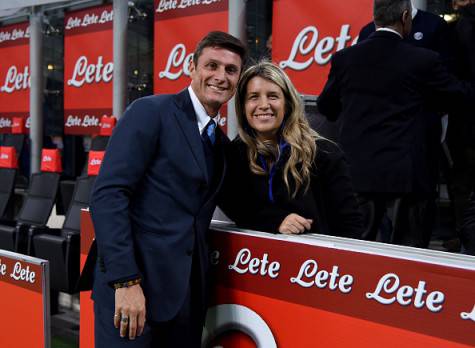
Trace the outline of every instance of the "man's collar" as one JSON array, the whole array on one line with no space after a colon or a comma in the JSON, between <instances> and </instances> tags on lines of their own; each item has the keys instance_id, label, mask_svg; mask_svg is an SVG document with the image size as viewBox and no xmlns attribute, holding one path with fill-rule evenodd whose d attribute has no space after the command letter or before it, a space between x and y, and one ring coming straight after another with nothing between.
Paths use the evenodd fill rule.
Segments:
<instances>
[{"instance_id":1,"label":"man's collar","mask_svg":"<svg viewBox=\"0 0 475 348\"><path fill-rule=\"evenodd\" d=\"M412 9L412 14L411 12L412 19L414 19L418 12L418 9L413 6Z\"/></svg>"},{"instance_id":2,"label":"man's collar","mask_svg":"<svg viewBox=\"0 0 475 348\"><path fill-rule=\"evenodd\" d=\"M207 113L204 107L198 98L190 85L188 89L195 113L196 113L198 126L200 134L201 134L203 130L211 119L212 119ZM217 117L220 114L218 113Z\"/></svg>"},{"instance_id":3,"label":"man's collar","mask_svg":"<svg viewBox=\"0 0 475 348\"><path fill-rule=\"evenodd\" d=\"M393 29L385 27L381 27L383 28L377 28L376 31L384 31L393 33L397 35L402 39L403 38L401 34L397 31Z\"/></svg>"}]
</instances>

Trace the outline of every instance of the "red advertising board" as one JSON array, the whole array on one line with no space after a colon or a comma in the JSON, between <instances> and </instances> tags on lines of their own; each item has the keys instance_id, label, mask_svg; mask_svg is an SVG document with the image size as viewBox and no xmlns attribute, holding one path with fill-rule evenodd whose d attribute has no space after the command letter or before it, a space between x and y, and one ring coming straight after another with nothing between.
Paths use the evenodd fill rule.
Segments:
<instances>
[{"instance_id":1,"label":"red advertising board","mask_svg":"<svg viewBox=\"0 0 475 348\"><path fill-rule=\"evenodd\" d=\"M2 331L0 338L0 347L19 347L40 348L49 347L50 339L49 316L49 296L47 266L47 261L32 258L22 255L0 250L0 307L2 311L0 318L0 324Z\"/></svg>"},{"instance_id":2,"label":"red advertising board","mask_svg":"<svg viewBox=\"0 0 475 348\"><path fill-rule=\"evenodd\" d=\"M203 338L203 347L249 348L256 347L312 347L394 348L407 347L462 348L475 347L475 261L474 257L325 236L281 236L234 229L220 224L213 226L211 261L213 265L214 280L210 306ZM89 293L81 293L81 348L93 347L93 311ZM93 228L89 213L83 210L81 217L81 235L85 236L81 246L81 259L84 264L93 236Z\"/></svg>"},{"instance_id":3,"label":"red advertising board","mask_svg":"<svg viewBox=\"0 0 475 348\"><path fill-rule=\"evenodd\" d=\"M332 54L336 51L349 46L357 39L360 29L372 19L373 0L348 0L344 1L324 0L315 1L311 0L273 0L272 58L289 75L299 92L303 94L316 95L320 94L327 79Z\"/></svg>"},{"instance_id":4,"label":"red advertising board","mask_svg":"<svg viewBox=\"0 0 475 348\"><path fill-rule=\"evenodd\" d=\"M30 69L29 64L29 23L20 23L12 25L0 27L0 129L0 133L10 133L13 121L13 117L18 117L29 118L29 112ZM27 126L30 123L26 122Z\"/></svg>"},{"instance_id":5,"label":"red advertising board","mask_svg":"<svg viewBox=\"0 0 475 348\"><path fill-rule=\"evenodd\" d=\"M208 32L216 30L228 32L228 0L186 1L177 1L155 0L154 53L154 94L176 93L190 85L189 68L196 45ZM226 131L226 108L222 107L220 114L219 125Z\"/></svg>"},{"instance_id":6,"label":"red advertising board","mask_svg":"<svg viewBox=\"0 0 475 348\"><path fill-rule=\"evenodd\" d=\"M410 248L381 246L381 244L357 241L353 247L342 239L330 237L299 237L287 238L256 234L252 235L227 231L214 234L215 291L207 320L204 346L249 347L392 347L405 347L458 348L475 346L475 257L459 257L463 261L456 265L458 256Z\"/></svg>"},{"instance_id":7,"label":"red advertising board","mask_svg":"<svg viewBox=\"0 0 475 348\"><path fill-rule=\"evenodd\" d=\"M68 13L65 17L65 28L64 87L64 126L65 134L83 135L97 134L99 131L100 119L104 114L111 115L112 107L113 49L112 20L113 20L112 5L106 5Z\"/></svg>"}]
</instances>

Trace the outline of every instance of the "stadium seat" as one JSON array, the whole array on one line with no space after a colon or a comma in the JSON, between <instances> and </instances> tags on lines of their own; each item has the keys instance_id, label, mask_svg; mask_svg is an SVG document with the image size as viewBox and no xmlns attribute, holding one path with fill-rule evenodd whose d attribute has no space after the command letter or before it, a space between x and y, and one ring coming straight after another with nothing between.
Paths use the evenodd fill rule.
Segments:
<instances>
[{"instance_id":1,"label":"stadium seat","mask_svg":"<svg viewBox=\"0 0 475 348\"><path fill-rule=\"evenodd\" d=\"M41 172L32 174L28 191L16 220L16 225L12 226L5 224L0 224L0 248L3 249L21 253L27 253L29 242L29 238L36 228L45 226L51 213L55 201L59 183L60 174L52 172Z\"/></svg>"},{"instance_id":2,"label":"stadium seat","mask_svg":"<svg viewBox=\"0 0 475 348\"><path fill-rule=\"evenodd\" d=\"M12 168L0 168L0 219L6 219L11 220L13 217L13 209L12 205L15 182L16 173L16 169Z\"/></svg>"},{"instance_id":3,"label":"stadium seat","mask_svg":"<svg viewBox=\"0 0 475 348\"><path fill-rule=\"evenodd\" d=\"M54 290L69 293L74 293L79 276L80 244L80 212L82 208L87 208L89 201L89 196L95 180L95 176L79 177L76 182L73 197L67 213L64 224L62 229L51 229L45 228L39 229L32 239L32 246L29 251L31 255L50 261L50 269L51 289Z\"/></svg>"}]
</instances>

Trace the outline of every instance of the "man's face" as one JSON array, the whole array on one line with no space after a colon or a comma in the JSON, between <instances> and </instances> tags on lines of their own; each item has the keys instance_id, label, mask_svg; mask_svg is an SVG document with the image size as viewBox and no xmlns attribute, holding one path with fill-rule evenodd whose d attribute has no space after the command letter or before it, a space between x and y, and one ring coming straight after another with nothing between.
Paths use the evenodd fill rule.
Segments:
<instances>
[{"instance_id":1,"label":"man's face","mask_svg":"<svg viewBox=\"0 0 475 348\"><path fill-rule=\"evenodd\" d=\"M242 64L240 56L233 52L223 48L215 47L205 47L198 59L197 65L194 61L190 65L191 87L209 115L216 116L221 106L229 100L234 95L240 75Z\"/></svg>"},{"instance_id":2,"label":"man's face","mask_svg":"<svg viewBox=\"0 0 475 348\"><path fill-rule=\"evenodd\" d=\"M453 7L456 11L457 10L466 6L473 4L475 4L475 0L453 0Z\"/></svg>"}]
</instances>

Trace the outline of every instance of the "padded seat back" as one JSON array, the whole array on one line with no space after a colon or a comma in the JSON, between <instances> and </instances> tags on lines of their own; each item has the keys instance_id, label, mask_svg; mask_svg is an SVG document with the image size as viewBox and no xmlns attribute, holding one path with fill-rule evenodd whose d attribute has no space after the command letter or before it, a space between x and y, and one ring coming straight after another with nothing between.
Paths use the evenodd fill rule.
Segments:
<instances>
[{"instance_id":1,"label":"padded seat back","mask_svg":"<svg viewBox=\"0 0 475 348\"><path fill-rule=\"evenodd\" d=\"M91 146L90 150L95 151L105 151L110 137L108 136L96 135L91 141Z\"/></svg>"},{"instance_id":2,"label":"padded seat back","mask_svg":"<svg viewBox=\"0 0 475 348\"><path fill-rule=\"evenodd\" d=\"M7 133L9 134L4 134L4 138L1 145L4 146L10 146L14 147L16 152L17 158L20 158L22 153L25 138L25 134L13 134Z\"/></svg>"},{"instance_id":3,"label":"padded seat back","mask_svg":"<svg viewBox=\"0 0 475 348\"><path fill-rule=\"evenodd\" d=\"M44 226L47 222L55 202L59 184L60 174L51 172L41 172L32 175L29 188L20 212L17 218L18 222L39 226Z\"/></svg>"},{"instance_id":4,"label":"padded seat back","mask_svg":"<svg viewBox=\"0 0 475 348\"><path fill-rule=\"evenodd\" d=\"M11 201L13 195L15 182L16 173L16 169L10 168L0 168L0 217L3 217L5 215L8 206Z\"/></svg>"},{"instance_id":5,"label":"padded seat back","mask_svg":"<svg viewBox=\"0 0 475 348\"><path fill-rule=\"evenodd\" d=\"M76 285L79 279L80 257L80 210L88 206L90 193L96 177L79 177L76 182L73 197L64 222L60 235L51 235L46 233L35 236L33 240L35 256L51 261L50 262L51 288L62 292L73 293L76 289Z\"/></svg>"},{"instance_id":6,"label":"padded seat back","mask_svg":"<svg viewBox=\"0 0 475 348\"><path fill-rule=\"evenodd\" d=\"M88 207L90 194L95 181L95 177L79 177L76 182L73 197L64 222L63 229L65 230L80 231L80 210Z\"/></svg>"}]
</instances>

